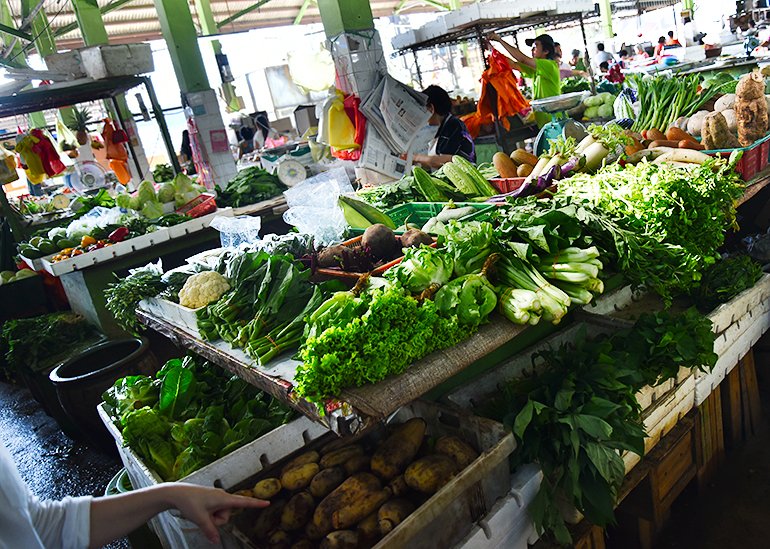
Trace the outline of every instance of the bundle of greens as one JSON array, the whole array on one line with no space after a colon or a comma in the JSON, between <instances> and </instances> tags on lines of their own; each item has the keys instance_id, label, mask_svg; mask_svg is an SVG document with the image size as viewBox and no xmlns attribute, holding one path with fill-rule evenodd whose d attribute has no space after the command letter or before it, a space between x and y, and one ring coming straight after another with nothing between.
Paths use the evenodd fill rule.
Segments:
<instances>
[{"instance_id":1,"label":"bundle of greens","mask_svg":"<svg viewBox=\"0 0 770 549\"><path fill-rule=\"evenodd\" d=\"M165 481L178 480L293 419L296 414L276 400L236 377L231 377L220 369L196 357L171 360L157 373L155 379L144 376L130 376L118 380L103 396L113 420L121 430L125 443L134 451Z\"/></svg>"},{"instance_id":2,"label":"bundle of greens","mask_svg":"<svg viewBox=\"0 0 770 549\"><path fill-rule=\"evenodd\" d=\"M361 189L356 193L359 198L380 210L384 211L405 203L426 201L425 197L414 183L414 177L410 175L404 177L398 181L391 183Z\"/></svg>"},{"instance_id":3,"label":"bundle of greens","mask_svg":"<svg viewBox=\"0 0 770 549\"><path fill-rule=\"evenodd\" d=\"M314 287L309 281L310 271L288 255L272 255L265 252L251 252L234 256L227 267L226 275L232 288L219 299L197 313L199 333L206 340L223 339L235 347L241 347L261 365L283 352L298 346L304 327L303 319L322 303L329 284Z\"/></svg>"},{"instance_id":4,"label":"bundle of greens","mask_svg":"<svg viewBox=\"0 0 770 549\"><path fill-rule=\"evenodd\" d=\"M44 372L51 369L59 362L89 342L95 342L101 335L82 317L70 312L60 312L29 318L8 320L2 326L2 332L0 336L0 356L3 356L8 369L0 373L7 379L13 379L15 372L21 368L37 372Z\"/></svg>"},{"instance_id":5,"label":"bundle of greens","mask_svg":"<svg viewBox=\"0 0 770 549\"><path fill-rule=\"evenodd\" d=\"M136 315L136 310L139 302L143 299L157 296L167 288L162 279L162 269L159 264L148 264L147 266L134 270L125 278L109 284L105 290L106 306L121 327L132 334L138 334L140 325Z\"/></svg>"},{"instance_id":6,"label":"bundle of greens","mask_svg":"<svg viewBox=\"0 0 770 549\"><path fill-rule=\"evenodd\" d=\"M718 248L723 244L725 231L735 225L735 199L742 195L744 184L726 161L714 159L692 169L683 169L664 164L658 165L643 163L625 168L609 167L592 176L579 174L561 182L552 207L558 209L568 206L588 232L607 250L616 251L620 270L635 283L652 289L668 300L676 292L685 292L698 285L704 267L714 263Z\"/></svg>"},{"instance_id":7,"label":"bundle of greens","mask_svg":"<svg viewBox=\"0 0 770 549\"><path fill-rule=\"evenodd\" d=\"M727 302L745 290L753 286L763 275L762 266L748 255L741 254L721 259L707 269L703 274L700 286L692 292L699 307L703 310L710 311L718 304Z\"/></svg>"},{"instance_id":8,"label":"bundle of greens","mask_svg":"<svg viewBox=\"0 0 770 549\"><path fill-rule=\"evenodd\" d=\"M543 470L544 480L531 508L532 517L539 532L552 534L562 545L570 543L570 536L560 510L560 500L573 505L592 523L602 526L615 522L613 511L618 491L625 474L620 452L628 451L643 455L645 436L640 407L634 395L648 383L659 383L676 376L680 368L709 368L715 364L716 356L713 352L714 337L709 320L690 310L679 317L667 312L643 315L632 328L611 335L588 339L584 330L575 337L575 343L542 352L536 356L544 361L531 376L508 382L476 411L481 414L501 421L511 428L517 440L517 449L512 456L514 467L528 463L537 463Z\"/></svg>"},{"instance_id":9,"label":"bundle of greens","mask_svg":"<svg viewBox=\"0 0 770 549\"><path fill-rule=\"evenodd\" d=\"M308 319L308 336L299 352L303 364L298 367L295 379L296 391L299 396L318 403L329 397L338 396L343 389L380 381L388 376L401 373L415 361L436 350L452 346L470 335L473 330L460 324L457 317L441 315L432 300L419 301L401 288L381 283L377 288L358 297L351 292L336 294L320 307L315 315Z\"/></svg>"},{"instance_id":10,"label":"bundle of greens","mask_svg":"<svg viewBox=\"0 0 770 549\"><path fill-rule=\"evenodd\" d=\"M418 247L406 249L403 260L399 264L385 272L384 277L388 280L399 285L412 293L417 294L429 290L431 295L442 285L451 279L455 262L447 251L422 245Z\"/></svg>"},{"instance_id":11,"label":"bundle of greens","mask_svg":"<svg viewBox=\"0 0 770 549\"><path fill-rule=\"evenodd\" d=\"M221 206L239 207L258 203L270 199L280 194L288 188L275 176L258 166L253 166L241 170L233 179L229 181L226 187L218 193L217 203Z\"/></svg>"},{"instance_id":12,"label":"bundle of greens","mask_svg":"<svg viewBox=\"0 0 770 549\"><path fill-rule=\"evenodd\" d=\"M674 78L667 76L644 77L637 75L629 75L628 82L637 92L641 107L639 116L632 127L636 131L646 130L655 128L665 132L680 116L690 116L700 109L702 105L719 93L726 93L721 89L730 85L726 83L700 89L700 76L696 74Z\"/></svg>"},{"instance_id":13,"label":"bundle of greens","mask_svg":"<svg viewBox=\"0 0 770 549\"><path fill-rule=\"evenodd\" d=\"M487 278L487 272L498 258L497 254L489 257L479 273L463 275L450 281L439 289L434 298L437 309L443 316L457 317L458 322L462 325L474 328L487 321L488 317L494 310L497 304L497 298L494 287Z\"/></svg>"}]
</instances>

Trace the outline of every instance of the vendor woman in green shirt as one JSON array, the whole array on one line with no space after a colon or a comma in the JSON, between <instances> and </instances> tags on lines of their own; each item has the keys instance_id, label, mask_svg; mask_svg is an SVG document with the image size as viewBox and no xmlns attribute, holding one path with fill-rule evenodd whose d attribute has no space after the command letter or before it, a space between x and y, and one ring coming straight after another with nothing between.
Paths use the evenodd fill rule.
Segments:
<instances>
[{"instance_id":1,"label":"vendor woman in green shirt","mask_svg":"<svg viewBox=\"0 0 770 549\"><path fill-rule=\"evenodd\" d=\"M488 36L488 40L499 42L513 59L510 63L512 68L518 70L526 77L533 79L533 99L540 99L560 95L560 78L559 67L556 58L556 49L555 44L551 36L547 34L542 34L533 39L526 39L526 44L532 48L530 57L517 48L507 43L496 33L492 32ZM551 120L551 114L540 112L535 112L535 116L538 126L542 126Z\"/></svg>"}]
</instances>

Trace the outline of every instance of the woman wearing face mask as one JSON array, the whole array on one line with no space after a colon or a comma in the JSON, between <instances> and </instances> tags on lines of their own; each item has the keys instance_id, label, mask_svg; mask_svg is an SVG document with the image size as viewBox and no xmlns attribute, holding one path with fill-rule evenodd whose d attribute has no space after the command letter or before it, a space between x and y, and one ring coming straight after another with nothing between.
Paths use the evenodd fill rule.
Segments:
<instances>
[{"instance_id":1,"label":"woman wearing face mask","mask_svg":"<svg viewBox=\"0 0 770 549\"><path fill-rule=\"evenodd\" d=\"M413 157L413 162L432 169L437 169L452 160L452 155L460 155L473 163L475 159L474 143L464 123L451 114L452 103L448 93L439 86L431 85L422 92L428 96L427 108L432 114L427 124L438 127L430 154L424 155L418 154Z\"/></svg>"},{"instance_id":2,"label":"woman wearing face mask","mask_svg":"<svg viewBox=\"0 0 770 549\"><path fill-rule=\"evenodd\" d=\"M514 60L509 62L512 68L518 70L526 77L533 79L533 99L540 99L560 95L560 75L555 44L551 36L547 34L542 34L533 39L528 39L524 42L532 48L532 57L530 57L517 48L507 43L496 33L492 32L488 36L488 40L498 42ZM544 112L535 112L535 117L539 127L551 121L551 115Z\"/></svg>"}]
</instances>

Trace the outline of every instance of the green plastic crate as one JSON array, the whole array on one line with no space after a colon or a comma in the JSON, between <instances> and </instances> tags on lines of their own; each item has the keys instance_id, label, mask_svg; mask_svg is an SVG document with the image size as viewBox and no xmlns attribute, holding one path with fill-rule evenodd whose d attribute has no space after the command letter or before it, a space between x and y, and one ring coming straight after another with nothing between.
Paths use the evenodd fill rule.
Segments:
<instances>
[{"instance_id":1,"label":"green plastic crate","mask_svg":"<svg viewBox=\"0 0 770 549\"><path fill-rule=\"evenodd\" d=\"M408 218L409 222L422 227L428 220L437 215L443 210L447 203L439 202L414 202L403 204L385 212L392 220L397 227L403 225ZM458 202L454 204L458 207L472 206L476 211L473 213L460 218L461 221L477 220L482 221L491 219L491 215L495 209L494 205L484 203L462 202ZM362 235L365 229L348 228L347 234L354 236ZM395 231L396 234L403 234L404 231Z\"/></svg>"}]
</instances>

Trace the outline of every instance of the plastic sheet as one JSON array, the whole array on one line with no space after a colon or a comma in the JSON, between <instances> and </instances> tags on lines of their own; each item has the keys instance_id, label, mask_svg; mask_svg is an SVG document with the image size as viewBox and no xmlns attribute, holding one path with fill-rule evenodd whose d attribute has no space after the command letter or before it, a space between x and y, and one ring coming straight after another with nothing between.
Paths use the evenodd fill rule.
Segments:
<instances>
[{"instance_id":1,"label":"plastic sheet","mask_svg":"<svg viewBox=\"0 0 770 549\"><path fill-rule=\"evenodd\" d=\"M242 244L254 244L260 241L259 232L261 228L261 218L248 216L233 217L217 216L211 222L210 226L220 232L220 241L223 247L229 247L233 248L238 247Z\"/></svg>"}]
</instances>

